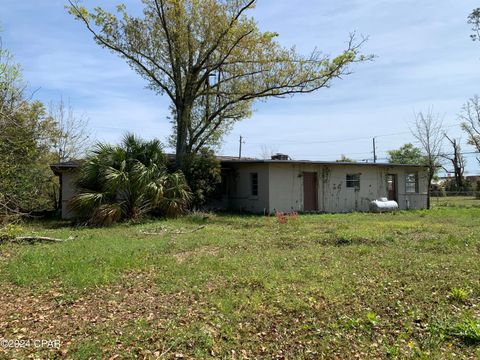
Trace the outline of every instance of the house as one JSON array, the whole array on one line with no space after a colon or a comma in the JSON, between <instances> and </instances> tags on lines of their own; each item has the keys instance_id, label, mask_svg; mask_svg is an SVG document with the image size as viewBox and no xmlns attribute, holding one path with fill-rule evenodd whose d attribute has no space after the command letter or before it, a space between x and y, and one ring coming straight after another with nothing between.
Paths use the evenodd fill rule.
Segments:
<instances>
[{"instance_id":1,"label":"house","mask_svg":"<svg viewBox=\"0 0 480 360\"><path fill-rule=\"evenodd\" d=\"M269 160L249 159L241 159L230 157L219 157L222 168L222 192L212 203L211 208L254 213L272 213L276 211L320 212L335 213L358 211L368 211L371 201L381 198L397 201L400 209L423 209L427 207L428 170L424 166L381 163L362 163L291 160L284 156L276 156ZM62 217L69 218L75 216L68 208L68 202L75 193L73 185L79 165L78 161L51 165L52 170L61 178L61 193Z\"/></svg>"},{"instance_id":2,"label":"house","mask_svg":"<svg viewBox=\"0 0 480 360\"><path fill-rule=\"evenodd\" d=\"M372 163L332 162L288 160L222 160L222 170L224 181L221 208L256 213L271 213L275 211L325 212L330 213L361 211L368 211L371 201L384 197L398 202L400 209L422 209L427 207L428 169L423 166Z\"/></svg>"}]
</instances>

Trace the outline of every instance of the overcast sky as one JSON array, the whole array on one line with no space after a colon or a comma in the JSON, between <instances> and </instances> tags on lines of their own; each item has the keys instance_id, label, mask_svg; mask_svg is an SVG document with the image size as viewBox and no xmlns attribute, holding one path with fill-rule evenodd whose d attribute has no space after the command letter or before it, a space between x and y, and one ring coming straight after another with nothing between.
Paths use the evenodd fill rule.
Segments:
<instances>
[{"instance_id":1,"label":"overcast sky","mask_svg":"<svg viewBox=\"0 0 480 360\"><path fill-rule=\"evenodd\" d=\"M286 153L295 159L337 160L342 154L358 160L372 158L372 137L377 136L378 157L385 158L387 150L397 148L407 142L414 142L408 130L416 112L432 108L444 118L444 123L452 136L461 136L457 118L463 104L474 95L480 93L480 43L471 42L467 17L473 8L480 6L479 0L334 0L259 0L257 8L250 12L262 29L280 33L279 41L286 46L296 45L299 52L307 53L315 47L328 54L335 55L344 48L350 31L370 36L362 51L378 56L374 62L356 65L353 74L314 94L274 100L256 104L253 116L237 124L225 141L220 153L227 155L238 155L238 137L244 136L243 155L248 156L262 156L262 146L270 151ZM145 89L145 82L118 57L96 45L83 26L69 15L64 8L66 0L0 0L0 18L3 46L11 51L24 70L24 75L32 89L37 89L35 97L47 103L62 97L68 100L78 113L84 113L88 116L93 136L96 140L117 141L127 130L148 138L157 137L164 140L170 132L168 100ZM100 5L108 7L123 1L99 0L84 0L83 4L89 7ZM468 173L480 173L475 157L468 155ZM123 0L128 8L136 12L141 11L141 2L137 0ZM465 144L463 151L474 150Z\"/></svg>"}]
</instances>

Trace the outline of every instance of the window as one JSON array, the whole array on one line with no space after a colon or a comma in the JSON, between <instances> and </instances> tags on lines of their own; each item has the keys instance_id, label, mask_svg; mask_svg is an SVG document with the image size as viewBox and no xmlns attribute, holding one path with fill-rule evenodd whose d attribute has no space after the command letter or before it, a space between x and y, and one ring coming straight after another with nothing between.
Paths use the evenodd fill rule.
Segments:
<instances>
[{"instance_id":1,"label":"window","mask_svg":"<svg viewBox=\"0 0 480 360\"><path fill-rule=\"evenodd\" d=\"M251 196L258 196L258 173L251 173L250 176L251 192Z\"/></svg>"},{"instance_id":2,"label":"window","mask_svg":"<svg viewBox=\"0 0 480 360\"><path fill-rule=\"evenodd\" d=\"M359 189L360 187L360 174L347 174L346 177L346 187L348 188L352 188Z\"/></svg>"},{"instance_id":3,"label":"window","mask_svg":"<svg viewBox=\"0 0 480 360\"><path fill-rule=\"evenodd\" d=\"M418 191L418 174L416 173L409 173L411 174L406 174L406 180L405 178L406 188L406 193L417 193Z\"/></svg>"}]
</instances>

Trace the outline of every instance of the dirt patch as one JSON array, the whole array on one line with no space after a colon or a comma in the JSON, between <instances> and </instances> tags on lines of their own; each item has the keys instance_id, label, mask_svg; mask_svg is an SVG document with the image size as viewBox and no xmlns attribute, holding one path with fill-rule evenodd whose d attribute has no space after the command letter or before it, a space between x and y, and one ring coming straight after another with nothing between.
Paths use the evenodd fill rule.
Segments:
<instances>
[{"instance_id":1,"label":"dirt patch","mask_svg":"<svg viewBox=\"0 0 480 360\"><path fill-rule=\"evenodd\" d=\"M188 308L192 301L189 297L182 292L167 295L159 293L154 281L155 277L153 273L131 273L126 276L121 283L94 289L90 292L66 293L60 289L50 291L46 293L37 293L12 285L4 285L0 297L0 338L11 340L60 340L60 345L59 349L38 348L31 344L21 349L14 349L6 347L0 347L0 357L5 356L9 358L31 356L37 358L42 354L48 357L67 357L72 348L86 340L93 340L101 329L112 328L116 335L122 335L123 328L128 328L129 324L140 319L149 323L154 324L157 329L167 329L168 320L175 316L175 307L181 304ZM119 341L110 351L116 352L121 350L122 345Z\"/></svg>"}]
</instances>

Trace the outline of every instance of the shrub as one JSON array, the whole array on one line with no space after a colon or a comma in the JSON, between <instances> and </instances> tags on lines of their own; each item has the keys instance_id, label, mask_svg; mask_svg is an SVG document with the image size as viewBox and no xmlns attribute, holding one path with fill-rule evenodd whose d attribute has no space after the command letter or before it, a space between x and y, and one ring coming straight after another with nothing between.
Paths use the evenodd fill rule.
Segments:
<instances>
[{"instance_id":1,"label":"shrub","mask_svg":"<svg viewBox=\"0 0 480 360\"><path fill-rule=\"evenodd\" d=\"M479 199L480 199L480 181L477 181L476 190L476 198Z\"/></svg>"},{"instance_id":2,"label":"shrub","mask_svg":"<svg viewBox=\"0 0 480 360\"><path fill-rule=\"evenodd\" d=\"M205 204L215 193L221 181L221 168L219 160L214 155L213 151L206 149L202 149L199 154L187 154L183 160L183 172L187 182L191 190L192 194L190 205L194 208L198 208Z\"/></svg>"},{"instance_id":3,"label":"shrub","mask_svg":"<svg viewBox=\"0 0 480 360\"><path fill-rule=\"evenodd\" d=\"M17 224L8 224L1 228L0 229L0 242L13 239L24 231L23 227Z\"/></svg>"},{"instance_id":4,"label":"shrub","mask_svg":"<svg viewBox=\"0 0 480 360\"><path fill-rule=\"evenodd\" d=\"M137 138L133 135L127 134L120 145L97 144L92 153L81 167L77 185L79 192L71 201L70 207L87 220L89 224L97 226L106 226L121 220L137 220L146 214L152 212L168 216L176 216L186 209L191 194L181 172L169 173L166 166L166 159L159 140L145 141Z\"/></svg>"}]
</instances>

